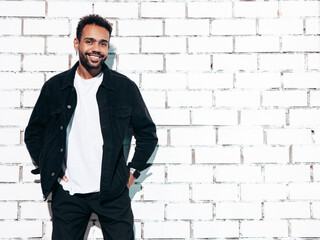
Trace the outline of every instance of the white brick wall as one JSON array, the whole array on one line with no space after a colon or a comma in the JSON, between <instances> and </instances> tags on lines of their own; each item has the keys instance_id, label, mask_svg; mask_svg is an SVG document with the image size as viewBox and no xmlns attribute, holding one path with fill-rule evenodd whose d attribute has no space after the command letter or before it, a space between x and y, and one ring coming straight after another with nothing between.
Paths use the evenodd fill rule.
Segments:
<instances>
[{"instance_id":1,"label":"white brick wall","mask_svg":"<svg viewBox=\"0 0 320 240\"><path fill-rule=\"evenodd\" d=\"M152 168L147 171L146 177L138 180L130 192L135 219L136 239L298 239L303 240L320 238L320 63L320 0L240 1L236 0L224 1L197 0L193 1L172 0L168 1L100 1L96 0L66 1L22 1L2 0L0 4L0 239L51 239L52 228L49 203L43 201L38 177L29 172L34 168L23 141L23 132L44 81L58 73L67 69L77 60L73 46L73 40L79 18L90 13L101 14L113 24L110 52L114 60L112 68L127 75L137 83L158 129L159 144ZM102 234L98 221L95 227L91 221L88 239L102 239Z\"/></svg>"}]
</instances>

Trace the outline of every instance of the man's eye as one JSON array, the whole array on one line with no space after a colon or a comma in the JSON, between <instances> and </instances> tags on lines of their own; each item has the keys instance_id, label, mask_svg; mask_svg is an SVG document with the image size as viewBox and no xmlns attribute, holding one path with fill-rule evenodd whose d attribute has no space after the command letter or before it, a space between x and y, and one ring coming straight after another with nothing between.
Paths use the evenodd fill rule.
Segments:
<instances>
[{"instance_id":1,"label":"man's eye","mask_svg":"<svg viewBox=\"0 0 320 240\"><path fill-rule=\"evenodd\" d=\"M92 44L92 41L91 40L87 40L86 43L88 44Z\"/></svg>"},{"instance_id":2,"label":"man's eye","mask_svg":"<svg viewBox=\"0 0 320 240\"><path fill-rule=\"evenodd\" d=\"M107 46L107 43L103 42L100 44L103 46Z\"/></svg>"}]
</instances>

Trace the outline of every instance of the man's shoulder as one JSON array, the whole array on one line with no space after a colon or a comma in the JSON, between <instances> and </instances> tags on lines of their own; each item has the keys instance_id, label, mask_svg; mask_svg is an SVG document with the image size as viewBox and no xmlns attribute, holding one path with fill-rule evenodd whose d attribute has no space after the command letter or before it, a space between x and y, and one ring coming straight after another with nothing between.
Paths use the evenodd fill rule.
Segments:
<instances>
[{"instance_id":1,"label":"man's shoulder","mask_svg":"<svg viewBox=\"0 0 320 240\"><path fill-rule=\"evenodd\" d=\"M123 74L116 71L110 69L111 75L116 85L121 86L122 88L126 86L128 87L132 87L135 86L134 80L133 82L130 78Z\"/></svg>"}]
</instances>

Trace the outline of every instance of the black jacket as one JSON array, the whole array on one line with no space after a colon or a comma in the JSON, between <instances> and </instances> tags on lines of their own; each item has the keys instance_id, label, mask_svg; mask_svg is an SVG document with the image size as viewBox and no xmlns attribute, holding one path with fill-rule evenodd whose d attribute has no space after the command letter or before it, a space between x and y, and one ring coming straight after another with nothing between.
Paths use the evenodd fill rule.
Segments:
<instances>
[{"instance_id":1,"label":"black jacket","mask_svg":"<svg viewBox=\"0 0 320 240\"><path fill-rule=\"evenodd\" d=\"M150 166L147 162L154 150L158 140L156 134L156 128L148 112L147 108L135 83L130 80L125 76L111 70L104 64L102 68L104 73L103 80L96 94L100 117L101 130L104 143L103 148L102 170L100 188L100 199L101 201L113 198L117 196L125 189L129 176L129 168L131 167L141 171ZM77 97L74 85L74 76L79 63L76 63L71 69L53 77L44 84L41 91L25 131L25 142L35 166L39 168L32 172L40 172L42 192L46 200L54 184L62 170L62 164L65 158L66 138L66 129L75 109L77 101ZM127 166L123 151L125 137L130 129L136 139L135 153L131 161Z\"/></svg>"}]
</instances>

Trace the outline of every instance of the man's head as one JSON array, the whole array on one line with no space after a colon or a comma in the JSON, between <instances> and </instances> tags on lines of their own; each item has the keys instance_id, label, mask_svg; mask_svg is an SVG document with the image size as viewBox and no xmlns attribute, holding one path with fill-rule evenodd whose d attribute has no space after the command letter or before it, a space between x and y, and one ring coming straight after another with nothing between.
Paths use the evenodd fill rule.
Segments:
<instances>
[{"instance_id":1,"label":"man's head","mask_svg":"<svg viewBox=\"0 0 320 240\"><path fill-rule=\"evenodd\" d=\"M112 31L112 27L108 21L98 15L89 15L80 19L77 29L77 36L74 40L74 46L75 50L79 52L80 67L84 67L86 70L94 75L101 71L101 66L104 62L108 55L110 36Z\"/></svg>"}]
</instances>

